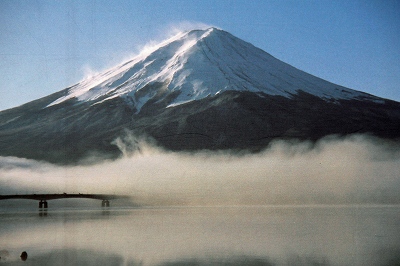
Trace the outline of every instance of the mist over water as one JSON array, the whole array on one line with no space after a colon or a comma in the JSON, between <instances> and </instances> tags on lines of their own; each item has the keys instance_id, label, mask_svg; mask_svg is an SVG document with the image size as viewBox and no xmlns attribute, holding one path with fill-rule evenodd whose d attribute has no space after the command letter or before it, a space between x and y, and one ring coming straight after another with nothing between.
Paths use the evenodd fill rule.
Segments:
<instances>
[{"instance_id":1,"label":"mist over water","mask_svg":"<svg viewBox=\"0 0 400 266\"><path fill-rule=\"evenodd\" d=\"M398 232L400 205L371 205L375 204L399 204L399 181L400 149L398 143L360 135L345 138L329 137L316 143L276 141L261 153L253 154L245 152L237 153L231 151L183 153L163 151L151 141L139 140L128 134L114 142L125 155L116 161L97 161L93 158L87 158L91 165L60 166L21 158L0 157L0 194L63 193L101 193L130 195L134 209L127 205L118 205L118 200L112 201L111 208L101 208L97 200L80 200L73 205L61 203L72 199L51 201L48 210L37 209L37 202L25 200L31 205L21 206L21 200L0 201L0 262L9 265L110 265L398 265L400 241ZM24 251L28 254L27 262L21 260L20 253ZM363 204L338 206L334 204ZM333 204L328 205L310 205L306 204Z\"/></svg>"},{"instance_id":2,"label":"mist over water","mask_svg":"<svg viewBox=\"0 0 400 266\"><path fill-rule=\"evenodd\" d=\"M165 151L151 144L128 137L115 141L124 153L124 157L114 161L103 161L93 165L59 166L37 161L10 157L0 157L0 194L51 193L101 193L130 195L135 204L150 206L163 206L170 205L187 206L205 205L209 206L234 205L305 204L400 204L400 149L398 143L361 135L354 135L346 138L328 137L315 143L278 141L274 142L262 152L257 154L226 152L200 152L190 153Z\"/></svg>"}]
</instances>

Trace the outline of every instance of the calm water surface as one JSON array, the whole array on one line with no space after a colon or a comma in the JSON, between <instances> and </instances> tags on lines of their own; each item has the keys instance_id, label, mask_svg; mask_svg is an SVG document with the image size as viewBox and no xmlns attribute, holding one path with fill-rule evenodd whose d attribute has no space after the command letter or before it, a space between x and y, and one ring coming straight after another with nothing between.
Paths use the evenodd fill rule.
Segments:
<instances>
[{"instance_id":1,"label":"calm water surface","mask_svg":"<svg viewBox=\"0 0 400 266\"><path fill-rule=\"evenodd\" d=\"M0 265L400 265L400 206L265 206L261 207L204 207L148 208L111 208L107 210L99 208L84 209L74 208L51 208L45 213L35 209L24 209L0 208ZM20 255L23 250L29 255L26 261L21 260Z\"/></svg>"}]
</instances>

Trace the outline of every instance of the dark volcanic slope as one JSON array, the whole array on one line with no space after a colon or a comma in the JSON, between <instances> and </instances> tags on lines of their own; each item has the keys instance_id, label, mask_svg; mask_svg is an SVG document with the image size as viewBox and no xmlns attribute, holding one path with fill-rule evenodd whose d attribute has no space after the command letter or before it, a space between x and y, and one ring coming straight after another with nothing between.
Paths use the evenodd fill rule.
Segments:
<instances>
[{"instance_id":1,"label":"dark volcanic slope","mask_svg":"<svg viewBox=\"0 0 400 266\"><path fill-rule=\"evenodd\" d=\"M382 103L366 102L355 100L341 100L337 102L330 102L306 93L299 93L290 98L249 92L228 91L214 96L168 108L168 99L150 101L143 106L141 112L137 114L127 102L119 98L93 105L72 100L47 108L42 108L59 95L56 94L13 109L0 112L0 155L30 158L64 164L75 163L90 155L100 155L107 158L116 158L122 154L113 142L117 137L127 135L127 130L136 136L152 137L160 145L169 150L238 149L258 151L267 146L271 140L278 138L284 139L317 140L325 136L333 134L344 135L356 133L366 133L388 139L398 139L400 135L400 104L393 101Z\"/></svg>"}]
</instances>

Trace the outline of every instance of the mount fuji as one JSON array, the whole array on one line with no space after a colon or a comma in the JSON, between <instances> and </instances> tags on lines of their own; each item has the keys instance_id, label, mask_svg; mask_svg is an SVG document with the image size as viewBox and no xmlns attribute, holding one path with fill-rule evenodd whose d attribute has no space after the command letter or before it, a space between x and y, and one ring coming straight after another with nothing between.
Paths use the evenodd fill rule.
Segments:
<instances>
[{"instance_id":1,"label":"mount fuji","mask_svg":"<svg viewBox=\"0 0 400 266\"><path fill-rule=\"evenodd\" d=\"M14 156L47 161L60 164L78 163L88 156L95 155L104 158L116 158L122 154L119 143L130 136L149 139L166 149L176 151L213 150L244 150L254 152L264 149L274 139L290 139L315 141L329 135L342 136L357 133L363 133L383 138L399 140L400 134L400 103L343 87L308 74L277 59L266 52L220 29L210 28L205 30L194 30L179 34L140 54L128 61L84 80L70 87L48 96L11 109L0 112L0 156Z\"/></svg>"}]
</instances>

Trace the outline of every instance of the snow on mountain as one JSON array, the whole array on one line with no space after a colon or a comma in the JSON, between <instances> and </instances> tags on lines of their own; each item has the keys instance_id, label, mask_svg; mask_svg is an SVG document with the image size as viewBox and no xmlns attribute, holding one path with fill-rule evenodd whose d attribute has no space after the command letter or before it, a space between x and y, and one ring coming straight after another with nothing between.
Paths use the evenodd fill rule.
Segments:
<instances>
[{"instance_id":1,"label":"snow on mountain","mask_svg":"<svg viewBox=\"0 0 400 266\"><path fill-rule=\"evenodd\" d=\"M131 60L85 80L71 87L66 95L59 98L47 106L56 105L71 99L97 104L118 97L122 97L133 104L138 112L145 103L156 95L164 97L174 92L178 92L167 107L172 107L192 101L215 95L225 90L260 92L270 95L281 95L289 98L300 90L333 102L337 99L354 99L380 101L377 97L336 85L301 71L277 59L260 49L235 37L227 32L214 28L210 28L206 30L195 30L179 34L140 54ZM155 83L162 83L166 85L156 90L142 90L147 86Z\"/></svg>"},{"instance_id":2,"label":"snow on mountain","mask_svg":"<svg viewBox=\"0 0 400 266\"><path fill-rule=\"evenodd\" d=\"M144 139L167 150L179 151L222 150L258 152L269 146L276 139L317 141L329 135L344 136L355 134L365 134L396 141L400 140L400 103L383 99L336 85L306 73L280 61L267 53L219 29L210 28L206 30L195 30L177 35L143 52L129 61L87 79L71 87L14 108L0 112L0 156L11 156L46 161L59 164L73 164L83 162L94 157L105 159L117 158L136 148L136 139Z\"/></svg>"}]
</instances>

